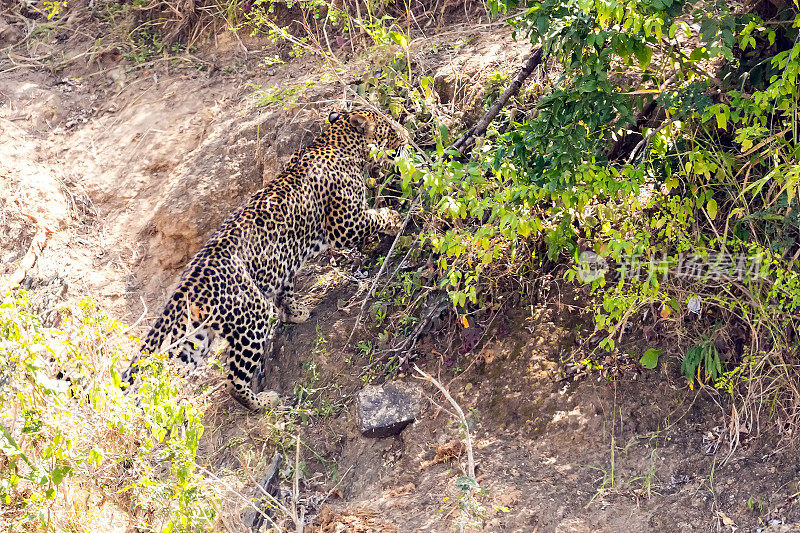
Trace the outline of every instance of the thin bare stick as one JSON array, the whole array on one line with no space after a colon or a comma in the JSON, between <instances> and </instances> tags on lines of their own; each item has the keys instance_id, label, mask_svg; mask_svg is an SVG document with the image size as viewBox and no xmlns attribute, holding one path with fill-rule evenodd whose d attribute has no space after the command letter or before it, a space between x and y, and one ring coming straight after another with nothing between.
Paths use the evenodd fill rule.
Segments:
<instances>
[{"instance_id":1,"label":"thin bare stick","mask_svg":"<svg viewBox=\"0 0 800 533\"><path fill-rule=\"evenodd\" d=\"M381 292L385 291L388 286L390 282L399 272L403 265L406 261L410 255L420 238L421 233L418 233L402 260L398 264L396 268L388 278L386 283L381 290ZM798 254L800 254L800 250L798 250Z\"/></svg>"},{"instance_id":2,"label":"thin bare stick","mask_svg":"<svg viewBox=\"0 0 800 533\"><path fill-rule=\"evenodd\" d=\"M365 310L369 301L374 294L375 289L385 270L392 254L395 248L413 213L416 206L422 198L422 194L420 191L413 201L409 210L406 215L402 224L378 272L373 280L371 287L361 306L359 314L356 320L346 343L345 347L349 346L363 316Z\"/></svg>"},{"instance_id":3,"label":"thin bare stick","mask_svg":"<svg viewBox=\"0 0 800 533\"><path fill-rule=\"evenodd\" d=\"M654 135L658 133L673 122L673 119L668 119L656 128L652 129L648 134L641 139L631 152L627 161L627 164L631 164L639 154L645 152Z\"/></svg>"},{"instance_id":4,"label":"thin bare stick","mask_svg":"<svg viewBox=\"0 0 800 533\"><path fill-rule=\"evenodd\" d=\"M299 515L297 510L299 499L299 481L300 445L300 437L298 433L296 438L296 442L295 465L293 479L293 497L294 503L292 511L297 533L303 533L304 527L304 523L305 507L301 505Z\"/></svg>"},{"instance_id":5,"label":"thin bare stick","mask_svg":"<svg viewBox=\"0 0 800 533\"><path fill-rule=\"evenodd\" d=\"M158 353L168 353L188 339L193 335L204 328L209 322L211 318L210 314L193 329L189 331L190 324L194 321L192 315L193 310L190 304L188 294L186 298L187 318L187 326L185 334L173 342L165 349Z\"/></svg>"},{"instance_id":6,"label":"thin bare stick","mask_svg":"<svg viewBox=\"0 0 800 533\"><path fill-rule=\"evenodd\" d=\"M414 370L420 375L422 379L431 383L442 393L458 414L461 423L464 428L465 434L465 442L467 457L467 476L475 481L475 466L470 433L468 424L462 408L460 406L441 383L429 374L421 370L415 363Z\"/></svg>"},{"instance_id":7,"label":"thin bare stick","mask_svg":"<svg viewBox=\"0 0 800 533\"><path fill-rule=\"evenodd\" d=\"M144 299L140 294L140 300L143 306L143 311L139 318L132 324L126 328L122 331L122 335L126 335L135 328L139 325L146 316L148 312L148 308Z\"/></svg>"},{"instance_id":8,"label":"thin bare stick","mask_svg":"<svg viewBox=\"0 0 800 533\"><path fill-rule=\"evenodd\" d=\"M256 488L260 491L263 496L269 503L273 505L285 515L291 518L292 514L289 509L280 502L276 497L269 493L255 477L249 474L249 478ZM280 461L281 456L278 454L273 460L274 463L276 459Z\"/></svg>"}]
</instances>

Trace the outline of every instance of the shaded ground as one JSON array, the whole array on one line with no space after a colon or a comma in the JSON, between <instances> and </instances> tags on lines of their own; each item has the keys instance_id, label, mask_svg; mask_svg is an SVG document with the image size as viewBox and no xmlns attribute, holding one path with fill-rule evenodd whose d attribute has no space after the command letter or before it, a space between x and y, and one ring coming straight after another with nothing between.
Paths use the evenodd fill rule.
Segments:
<instances>
[{"instance_id":1,"label":"shaded ground","mask_svg":"<svg viewBox=\"0 0 800 533\"><path fill-rule=\"evenodd\" d=\"M482 351L485 364L472 364L476 356L456 362L469 367L461 373L445 367L434 353L421 354L427 372L442 371L441 379L465 411L470 410L479 484L486 492L478 499L483 507L483 530L490 531L699 531L758 530L773 520L771 531L793 531L800 517L797 501L800 472L796 449L779 446L768 433L729 454L726 428L720 427L725 402L685 388L674 361L657 372L631 373L614 381L590 375L575 379L559 379L559 354L573 345L581 322L555 301L536 306L530 315L518 310L508 318L514 329L503 339L490 341ZM313 422L306 435L311 447L337 464L343 501L330 501L335 510L370 509L402 531L450 531L459 511L455 478L463 474L464 456L436 464L436 455L462 437L455 419L440 394L431 387L425 389L430 402L421 419L394 438L370 440L359 437L352 401L341 415ZM358 365L341 364L345 354L336 357L337 348L346 341L352 320L331 309L337 299L327 297L318 313L318 323L299 326L290 335L292 347L280 368L290 369L307 356L318 330L329 332L326 356L314 356L345 394L359 389Z\"/></svg>"},{"instance_id":2,"label":"shaded ground","mask_svg":"<svg viewBox=\"0 0 800 533\"><path fill-rule=\"evenodd\" d=\"M128 72L123 64L108 64L93 73L22 67L0 73L0 207L3 213L0 274L12 273L41 228L49 229L48 243L23 283L36 289L40 313L55 322L54 303L63 298L93 297L130 323L145 313L139 328L143 334L186 261L227 213L275 172L286 157L318 132L331 104L342 92L334 83L320 81L322 72L309 57L266 72L255 68L259 58L239 58L239 44L224 33L205 54L220 66L239 65L231 71L218 68L203 72L162 66ZM504 328L475 355L457 357L451 367L442 361L446 338L434 336L421 344L418 364L439 377L469 416L481 488L472 529L491 531L757 531L790 531L799 521L800 462L796 451L764 432L729 454L721 416L730 408L723 397L688 391L673 361L663 362L657 371L638 373L632 369L613 380L593 374L565 379L560 356L573 348L589 323L572 309L580 302L550 300L538 303L525 300L509 312ZM306 465L304 489L321 531L452 531L461 512L455 478L462 474L461 431L440 393L425 387L428 403L421 419L392 439L364 439L357 433L352 395L362 387L363 356L343 350L368 283L359 277L360 261L338 254L322 256L302 274L306 291L318 304L310 322L286 329L269 380L287 397L300 385L313 392L311 402L316 414L292 427L276 427L276 419L243 412L225 393L223 376L210 370L203 383L212 398L200 457L204 465L246 492L263 473L282 434L301 433L307 445L301 452ZM496 67L514 68L524 47L512 44L506 32L477 26L474 32L430 38L448 45L426 57L433 74L440 73L443 111L455 112L456 94ZM314 80L304 100L284 111L280 106L258 108L247 81L265 86ZM243 502L230 498L226 528L236 532ZM461 81L452 82L454 72L468 73ZM254 51L266 43L244 41Z\"/></svg>"}]
</instances>

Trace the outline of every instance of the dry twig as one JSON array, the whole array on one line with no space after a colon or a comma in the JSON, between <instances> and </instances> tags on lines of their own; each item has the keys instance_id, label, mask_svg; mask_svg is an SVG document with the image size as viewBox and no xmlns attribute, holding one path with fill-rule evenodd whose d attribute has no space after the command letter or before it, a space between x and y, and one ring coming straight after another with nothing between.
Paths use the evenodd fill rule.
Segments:
<instances>
[{"instance_id":1,"label":"dry twig","mask_svg":"<svg viewBox=\"0 0 800 533\"><path fill-rule=\"evenodd\" d=\"M416 364L413 369L420 375L422 379L431 383L442 393L458 414L459 420L464 430L465 435L464 442L467 459L467 470L466 474L476 485L475 476L475 464L472 446L472 441L467 420L461 407L440 382L422 370ZM468 499L472 499L474 495L474 489L475 485L470 485L469 490L465 492ZM464 524L462 520L459 530L464 531ZM463 509L462 511L462 519L463 517Z\"/></svg>"},{"instance_id":2,"label":"dry twig","mask_svg":"<svg viewBox=\"0 0 800 533\"><path fill-rule=\"evenodd\" d=\"M412 203L411 207L407 213L401 226L378 272L373 280L371 287L361 306L359 314L356 320L346 343L345 347L349 345L360 323L368 303L374 294L376 287L384 272L391 256L398 242L410 219L414 209L421 199L422 195L420 192Z\"/></svg>"},{"instance_id":3,"label":"dry twig","mask_svg":"<svg viewBox=\"0 0 800 533\"><path fill-rule=\"evenodd\" d=\"M438 389L453 407L458 415L465 432L465 442L467 458L467 476L474 480L475 478L475 465L471 437L467 420L463 411L460 406L441 383L432 376L422 370L415 364L413 369L420 375L422 379L431 383Z\"/></svg>"}]
</instances>

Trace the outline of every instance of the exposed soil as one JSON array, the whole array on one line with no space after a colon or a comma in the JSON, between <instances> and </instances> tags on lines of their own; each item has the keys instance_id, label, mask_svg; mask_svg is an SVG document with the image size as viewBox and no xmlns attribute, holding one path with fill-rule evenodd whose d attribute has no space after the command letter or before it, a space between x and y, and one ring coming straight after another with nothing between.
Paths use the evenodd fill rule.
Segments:
<instances>
[{"instance_id":1,"label":"exposed soil","mask_svg":"<svg viewBox=\"0 0 800 533\"><path fill-rule=\"evenodd\" d=\"M547 302L528 310L518 309L509 314L510 333L487 344L480 353L456 362L469 367L461 373L447 367L433 351L421 355L426 371L437 374L468 415L476 448L477 478L485 492L479 499L485 511L483 526L473 529L489 531L683 531L758 530L771 520L776 524L768 531L793 531L798 519L797 484L800 473L796 449L782 446L765 434L730 453L726 429L720 426L726 402L687 389L674 364L663 366L661 372L631 372L612 380L590 375L575 379L559 379L559 354L573 345L586 321L573 315L562 302ZM312 447L337 463L342 500L329 502L345 524L353 509L370 509L402 531L450 531L459 512L458 501L461 492L452 481L463 473L464 462L457 419L442 396L431 386L425 388L430 404L423 417L395 438L369 440L359 436L353 405L336 419L322 421L307 434ZM326 298L317 311L317 323L296 326L289 334L288 350L278 368L285 369L309 357L308 346L313 346L317 328L326 334L331 351L315 359L345 394L359 390L358 365L343 365L335 349L346 341L353 320L334 310L342 291L334 291L334 298ZM453 449L459 458L447 460Z\"/></svg>"},{"instance_id":2,"label":"exposed soil","mask_svg":"<svg viewBox=\"0 0 800 533\"><path fill-rule=\"evenodd\" d=\"M164 62L136 70L120 59L87 67L76 63L55 74L41 66L22 66L0 72L0 275L16 270L38 232L47 231L47 243L22 283L35 289L37 310L52 324L59 318L52 306L61 299L91 297L129 323L145 315L137 329L143 334L188 260L227 213L276 173L289 154L319 133L327 113L343 94L336 82L322 80L323 68L308 56L268 70L256 68L267 42L251 38L239 42L223 31L195 53L214 67L201 71ZM531 294L509 311L503 327L475 355L456 355L451 366L443 361L444 335L426 338L416 362L441 380L470 417L482 509L469 529L501 532L680 531L800 531L800 465L795 448L753 424L732 453L721 420L730 407L723 396L689 390L669 356L655 371L628 370L611 379L595 373L565 376L561 358L591 326L568 292L537 303ZM306 293L318 304L309 323L285 328L268 382L288 398L297 384L313 384L318 412L298 427L307 445L301 452L307 468L303 489L310 513L317 515L311 531L457 531L460 491L453 481L463 473L462 433L446 402L433 387L425 386L428 401L422 417L396 437L374 440L359 436L352 395L361 388L362 356L343 349L369 282L356 275L364 269L347 254L325 254L301 274ZM275 419L245 412L224 392L224 377L211 369L204 378L212 397L200 459L202 464L249 495L272 457ZM506 27L477 25L430 36L416 47L430 50L420 68L437 79L442 114L465 120L456 103L496 68L515 69L527 47L513 42ZM248 82L267 87L311 83L296 105L258 107ZM232 498L224 522L226 530L241 531L242 502ZM372 58L354 60L347 75L355 77ZM302 363L316 361L318 378Z\"/></svg>"}]
</instances>

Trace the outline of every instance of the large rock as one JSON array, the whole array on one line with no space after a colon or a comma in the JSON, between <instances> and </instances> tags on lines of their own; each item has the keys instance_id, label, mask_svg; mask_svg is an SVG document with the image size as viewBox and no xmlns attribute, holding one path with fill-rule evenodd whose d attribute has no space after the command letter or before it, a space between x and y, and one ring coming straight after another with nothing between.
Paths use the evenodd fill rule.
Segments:
<instances>
[{"instance_id":1,"label":"large rock","mask_svg":"<svg viewBox=\"0 0 800 533\"><path fill-rule=\"evenodd\" d=\"M398 381L393 381L380 386L368 385L357 394L357 407L360 430L365 437L381 438L398 434L419 415L421 408L421 391L418 386Z\"/></svg>"}]
</instances>

